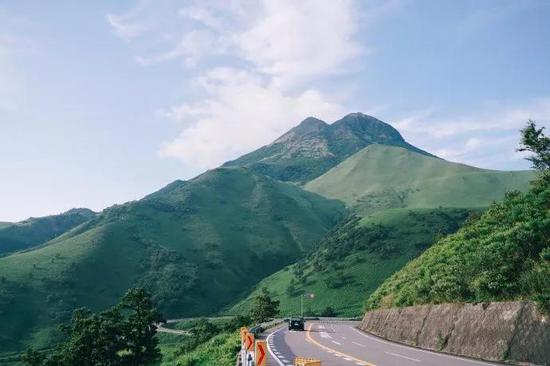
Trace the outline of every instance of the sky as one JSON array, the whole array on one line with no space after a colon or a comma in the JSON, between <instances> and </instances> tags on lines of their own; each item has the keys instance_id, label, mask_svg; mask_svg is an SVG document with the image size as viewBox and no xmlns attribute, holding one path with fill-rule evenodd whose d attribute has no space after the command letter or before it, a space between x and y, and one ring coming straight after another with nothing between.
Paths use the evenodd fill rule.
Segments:
<instances>
[{"instance_id":1,"label":"sky","mask_svg":"<svg viewBox=\"0 0 550 366\"><path fill-rule=\"evenodd\" d=\"M0 1L0 221L14 221L63 212L74 207L87 207L98 211L113 204L138 199L177 179L187 179L268 143L310 115L331 123L348 113L361 111L394 125L410 143L446 159L490 169L515 170L530 166L516 150L520 130L529 118L550 127L550 0L404 0L370 1L337 0L179 1L161 0L85 1Z\"/></svg>"}]
</instances>

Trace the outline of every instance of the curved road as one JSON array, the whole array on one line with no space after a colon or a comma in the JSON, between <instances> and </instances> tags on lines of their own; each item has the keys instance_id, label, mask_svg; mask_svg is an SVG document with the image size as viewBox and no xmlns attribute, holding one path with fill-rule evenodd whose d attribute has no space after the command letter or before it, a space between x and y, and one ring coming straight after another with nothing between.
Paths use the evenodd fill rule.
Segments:
<instances>
[{"instance_id":1,"label":"curved road","mask_svg":"<svg viewBox=\"0 0 550 366\"><path fill-rule=\"evenodd\" d=\"M473 366L494 365L498 364L457 357L419 349L383 340L360 331L355 328L358 322L333 322L307 321L305 332L293 331L288 331L286 326L275 330L267 336L267 340L271 359L269 365L288 366L293 365L295 357L309 357L321 360L323 366L349 365L378 366L418 366L422 365L435 366Z\"/></svg>"}]
</instances>

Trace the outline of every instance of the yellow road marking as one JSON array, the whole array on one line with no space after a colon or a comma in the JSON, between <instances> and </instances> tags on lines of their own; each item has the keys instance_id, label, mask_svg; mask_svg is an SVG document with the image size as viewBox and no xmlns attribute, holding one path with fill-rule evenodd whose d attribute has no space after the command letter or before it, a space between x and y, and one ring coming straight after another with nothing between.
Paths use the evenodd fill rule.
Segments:
<instances>
[{"instance_id":1,"label":"yellow road marking","mask_svg":"<svg viewBox=\"0 0 550 366\"><path fill-rule=\"evenodd\" d=\"M306 340L311 343L323 349L328 352L337 355L335 356L340 356L349 358L358 363L361 363L367 366L376 366L376 365L363 360L357 358L342 352L336 350L322 344L313 339L311 335L311 330L314 324L310 324L307 330Z\"/></svg>"}]
</instances>

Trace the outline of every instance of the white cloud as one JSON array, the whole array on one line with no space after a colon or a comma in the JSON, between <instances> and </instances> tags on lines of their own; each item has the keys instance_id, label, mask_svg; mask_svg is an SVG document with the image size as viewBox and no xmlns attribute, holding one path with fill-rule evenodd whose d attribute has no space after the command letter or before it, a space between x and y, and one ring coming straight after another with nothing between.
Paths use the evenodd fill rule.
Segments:
<instances>
[{"instance_id":1,"label":"white cloud","mask_svg":"<svg viewBox=\"0 0 550 366\"><path fill-rule=\"evenodd\" d=\"M428 109L412 113L405 118L399 120L394 124L410 142L446 159L484 167L503 168L511 166L520 167L528 166L520 160L526 155L515 151L518 145L519 137L519 131L529 119L534 119L542 126L550 127L550 97L536 99L522 105L514 106L495 104L487 106L478 113L449 119L437 117L437 111L433 109Z\"/></svg>"},{"instance_id":2,"label":"white cloud","mask_svg":"<svg viewBox=\"0 0 550 366\"><path fill-rule=\"evenodd\" d=\"M158 8L157 3L142 2L134 9L123 15L108 15L107 19L117 34L127 40L139 37L141 53L136 60L144 65L171 60L181 60L195 72L191 86L200 102L184 102L166 109L163 113L166 117L181 122L182 130L177 137L163 143L159 151L159 156L179 158L192 167L212 168L230 159L268 143L306 117L311 115L332 120L345 112L338 98L308 86L332 74L349 72L352 61L364 52L365 48L353 39L359 29L358 12L352 0L319 1L265 0L257 2L235 0L230 2L191 1L182 6ZM202 69L202 64L208 64L209 69Z\"/></svg>"},{"instance_id":3,"label":"white cloud","mask_svg":"<svg viewBox=\"0 0 550 366\"><path fill-rule=\"evenodd\" d=\"M106 15L106 19L109 24L117 35L121 38L128 41L140 36L149 30L150 28L146 21L143 21L143 13L146 12L150 4L150 2L146 0L140 0L137 6L133 8L129 11L123 14L118 15L110 13Z\"/></svg>"},{"instance_id":4,"label":"white cloud","mask_svg":"<svg viewBox=\"0 0 550 366\"><path fill-rule=\"evenodd\" d=\"M186 164L203 168L211 168L267 143L293 126L301 119L313 113L320 118L334 119L343 113L341 106L331 101L326 95L314 90L306 90L294 95L288 95L273 85L246 71L224 68L212 70L197 81L208 94L208 98L204 101L191 104L185 104L169 109L165 114L171 119L181 122L185 126L178 137L163 144L159 152L162 157L176 157L182 159Z\"/></svg>"},{"instance_id":5,"label":"white cloud","mask_svg":"<svg viewBox=\"0 0 550 366\"><path fill-rule=\"evenodd\" d=\"M235 35L235 43L239 48L244 58L254 64L258 71L274 77L276 82L285 84L317 77L322 77L332 73L342 72L345 65L363 52L363 48L353 40L358 27L357 12L352 2L346 0L322 2L314 0L297 1L287 0L265 0L263 4L263 13L250 29Z\"/></svg>"}]
</instances>

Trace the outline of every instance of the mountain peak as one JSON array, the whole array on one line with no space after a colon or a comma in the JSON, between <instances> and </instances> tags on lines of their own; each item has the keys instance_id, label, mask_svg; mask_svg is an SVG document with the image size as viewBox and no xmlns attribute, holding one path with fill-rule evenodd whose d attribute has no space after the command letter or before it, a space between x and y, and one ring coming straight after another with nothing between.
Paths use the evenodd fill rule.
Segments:
<instances>
[{"instance_id":1,"label":"mountain peak","mask_svg":"<svg viewBox=\"0 0 550 366\"><path fill-rule=\"evenodd\" d=\"M345 129L366 141L370 141L378 143L393 143L397 142L402 143L404 140L400 133L392 126L374 117L358 112L348 114L341 119L333 123L333 127L337 129Z\"/></svg>"},{"instance_id":2,"label":"mountain peak","mask_svg":"<svg viewBox=\"0 0 550 366\"><path fill-rule=\"evenodd\" d=\"M228 162L223 166L235 166L248 167L255 171L282 181L305 182L319 176L343 160L369 145L378 144L402 147L421 154L432 156L426 152L408 144L397 130L388 124L371 116L361 113L352 113L329 125L321 120L310 116L270 144L264 146L235 160Z\"/></svg>"},{"instance_id":3,"label":"mountain peak","mask_svg":"<svg viewBox=\"0 0 550 366\"><path fill-rule=\"evenodd\" d=\"M297 132L306 133L317 132L329 126L330 125L321 120L314 117L309 117L305 119L304 119L301 123L291 130L293 130Z\"/></svg>"}]
</instances>

